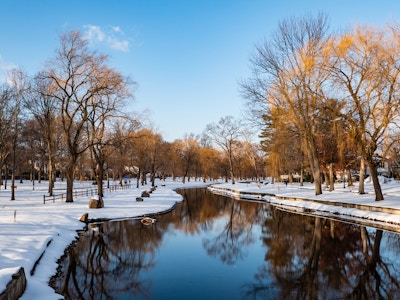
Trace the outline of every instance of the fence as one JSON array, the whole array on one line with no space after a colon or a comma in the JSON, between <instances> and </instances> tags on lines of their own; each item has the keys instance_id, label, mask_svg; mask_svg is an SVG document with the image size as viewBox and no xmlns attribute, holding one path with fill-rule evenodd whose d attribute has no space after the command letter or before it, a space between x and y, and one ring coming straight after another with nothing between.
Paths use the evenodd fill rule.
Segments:
<instances>
[{"instance_id":1,"label":"fence","mask_svg":"<svg viewBox=\"0 0 400 300\"><path fill-rule=\"evenodd\" d=\"M95 188L87 189L73 190L73 196L74 198L81 197L87 197L95 195L99 194L98 193L97 187ZM49 196L43 195L43 204L45 204L47 200L48 201L53 201L53 203L57 200L61 200L62 203L66 197L66 191L65 193L55 194L51 196ZM119 190L131 189L131 184L125 184L121 186L122 185L116 184L118 185L112 185L107 188L103 188L103 193L116 191Z\"/></svg>"}]
</instances>

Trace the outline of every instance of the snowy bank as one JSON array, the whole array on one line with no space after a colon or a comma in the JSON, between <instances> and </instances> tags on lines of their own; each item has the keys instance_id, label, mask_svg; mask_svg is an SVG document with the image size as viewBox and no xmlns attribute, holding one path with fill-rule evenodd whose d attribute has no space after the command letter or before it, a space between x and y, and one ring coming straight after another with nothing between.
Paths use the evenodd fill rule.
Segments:
<instances>
[{"instance_id":1,"label":"snowy bank","mask_svg":"<svg viewBox=\"0 0 400 300\"><path fill-rule=\"evenodd\" d=\"M209 190L221 194L242 199L248 199L265 201L274 205L282 209L304 214L310 214L344 220L350 220L363 225L375 226L387 230L400 232L400 183L394 180L386 181L382 180L381 186L384 192L385 200L376 202L372 184L368 180L365 184L365 188L366 194L362 195L358 194L358 186L344 187L343 183L335 185L335 190L330 193L327 189L320 195L316 196L314 192L314 186L309 183L305 183L302 187L297 183L288 184L276 183L263 183L249 182L232 184L228 183L209 186Z\"/></svg>"}]
</instances>

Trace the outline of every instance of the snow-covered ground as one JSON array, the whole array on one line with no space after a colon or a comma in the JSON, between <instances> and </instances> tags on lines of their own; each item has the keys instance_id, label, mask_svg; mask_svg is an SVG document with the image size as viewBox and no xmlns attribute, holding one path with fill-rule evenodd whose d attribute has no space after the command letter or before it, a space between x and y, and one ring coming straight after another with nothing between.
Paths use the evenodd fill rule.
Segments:
<instances>
[{"instance_id":1,"label":"snow-covered ground","mask_svg":"<svg viewBox=\"0 0 400 300\"><path fill-rule=\"evenodd\" d=\"M28 181L17 185L16 200L11 201L10 189L5 190L2 185L0 189L0 294L4 289L17 267L23 266L27 279L27 288L21 299L59 299L60 295L56 294L48 285L49 278L55 274L57 266L56 262L63 254L65 249L78 236L77 231L83 228L85 224L78 220L83 214L88 213L90 219L101 218L113 219L137 217L168 210L178 202L182 201L182 197L173 190L180 188L199 187L207 185L199 181L191 181L185 184L166 180L166 182L157 182L157 188L149 198L144 198L144 202L137 202L135 198L140 196L143 190L150 190L150 185L141 187L106 193L104 198L105 206L101 209L88 209L88 203L91 196L75 198L73 203L66 203L59 200L43 203L43 196L47 191L47 182L33 184ZM385 207L400 211L400 183L392 180L381 184L386 197L384 201L374 202L372 183L366 182L367 195L357 195L357 186L343 188L343 184L338 184L333 192L324 191L323 195L315 196L312 184L306 184L302 188L297 183L285 185L281 183L270 184L244 183L237 183L233 185L229 183L218 184L224 193L235 195L239 191L243 197L261 198L253 193L281 195L305 200L290 201L264 195L262 199L283 207L297 207L314 211L329 212L334 214L379 221L400 227L400 214L386 213L347 208L314 202L305 199L311 199ZM92 182L75 182L74 188L93 188ZM41 254L44 253L32 276L30 273ZM65 182L56 182L56 189L65 189ZM235 193L228 191L235 189Z\"/></svg>"}]
</instances>

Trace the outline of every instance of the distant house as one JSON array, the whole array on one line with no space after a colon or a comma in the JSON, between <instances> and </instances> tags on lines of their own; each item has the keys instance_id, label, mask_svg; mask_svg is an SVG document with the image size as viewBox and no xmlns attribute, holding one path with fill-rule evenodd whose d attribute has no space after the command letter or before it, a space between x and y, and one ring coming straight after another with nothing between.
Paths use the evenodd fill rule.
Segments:
<instances>
[{"instance_id":1,"label":"distant house","mask_svg":"<svg viewBox=\"0 0 400 300\"><path fill-rule=\"evenodd\" d=\"M392 175L390 170L391 170L390 164L389 160L385 159L381 156L379 155L375 155L374 158L375 162L377 165L377 172L379 176L391 177ZM370 174L369 169L367 171L368 174Z\"/></svg>"}]
</instances>

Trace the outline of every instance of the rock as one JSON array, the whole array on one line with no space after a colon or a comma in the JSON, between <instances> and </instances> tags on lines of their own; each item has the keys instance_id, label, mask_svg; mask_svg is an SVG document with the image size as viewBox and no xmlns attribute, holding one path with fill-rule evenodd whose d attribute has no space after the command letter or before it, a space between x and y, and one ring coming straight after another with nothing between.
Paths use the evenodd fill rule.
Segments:
<instances>
[{"instance_id":1,"label":"rock","mask_svg":"<svg viewBox=\"0 0 400 300\"><path fill-rule=\"evenodd\" d=\"M141 202L139 201L143 201L143 198L139 197L136 197L136 201Z\"/></svg>"},{"instance_id":2,"label":"rock","mask_svg":"<svg viewBox=\"0 0 400 300\"><path fill-rule=\"evenodd\" d=\"M90 198L88 207L91 209L96 208L98 207L98 203L99 201L95 199L91 199Z\"/></svg>"},{"instance_id":3,"label":"rock","mask_svg":"<svg viewBox=\"0 0 400 300\"><path fill-rule=\"evenodd\" d=\"M26 280L25 272L23 267L20 267L17 273L12 274L12 278L10 282L7 284L6 288L2 293L1 291L0 298L1 300L12 299L18 299L21 297L25 290L27 281Z\"/></svg>"},{"instance_id":4,"label":"rock","mask_svg":"<svg viewBox=\"0 0 400 300\"><path fill-rule=\"evenodd\" d=\"M104 202L102 198L98 196L93 196L89 201L89 208L95 208L95 209L99 208L103 208L104 206Z\"/></svg>"},{"instance_id":5,"label":"rock","mask_svg":"<svg viewBox=\"0 0 400 300\"><path fill-rule=\"evenodd\" d=\"M156 219L155 219L148 217L143 217L141 220L142 224L147 225L148 225L152 224L156 222Z\"/></svg>"},{"instance_id":6,"label":"rock","mask_svg":"<svg viewBox=\"0 0 400 300\"><path fill-rule=\"evenodd\" d=\"M141 197L150 197L150 193L147 191L143 191L141 195Z\"/></svg>"},{"instance_id":7,"label":"rock","mask_svg":"<svg viewBox=\"0 0 400 300\"><path fill-rule=\"evenodd\" d=\"M80 221L86 223L88 222L88 213L84 213L86 214L83 214L79 220Z\"/></svg>"}]
</instances>

